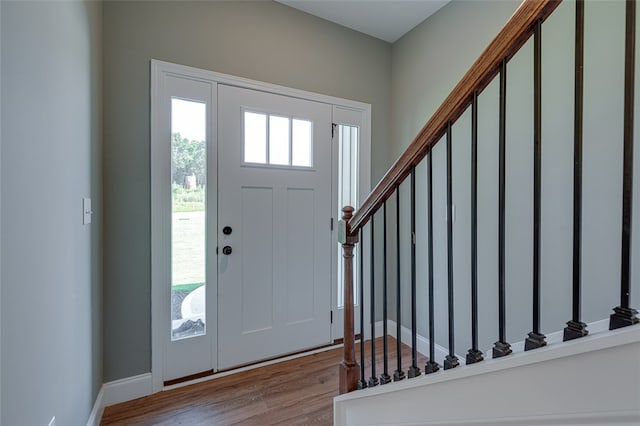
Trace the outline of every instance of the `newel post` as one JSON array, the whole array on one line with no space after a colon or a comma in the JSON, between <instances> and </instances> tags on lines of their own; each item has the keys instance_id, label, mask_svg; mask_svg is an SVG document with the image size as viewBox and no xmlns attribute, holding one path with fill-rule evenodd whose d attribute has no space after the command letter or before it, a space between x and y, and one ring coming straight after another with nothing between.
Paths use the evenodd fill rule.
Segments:
<instances>
[{"instance_id":1,"label":"newel post","mask_svg":"<svg viewBox=\"0 0 640 426\"><path fill-rule=\"evenodd\" d=\"M353 287L353 252L355 244L358 242L358 235L349 235L347 232L347 225L353 214L354 208L346 205L343 209L343 215L342 219L339 223L338 234L338 242L343 245L344 271L344 349L343 359L339 367L339 390L340 394L347 393L357 389L357 385L359 378L359 367L355 358L354 312Z\"/></svg>"}]
</instances>

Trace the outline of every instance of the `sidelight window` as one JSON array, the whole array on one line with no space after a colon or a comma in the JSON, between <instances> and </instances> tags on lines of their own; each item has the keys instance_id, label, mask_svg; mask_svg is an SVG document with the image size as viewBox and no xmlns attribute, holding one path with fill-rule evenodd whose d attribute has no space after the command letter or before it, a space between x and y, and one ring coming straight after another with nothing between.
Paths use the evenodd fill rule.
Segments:
<instances>
[{"instance_id":1,"label":"sidelight window","mask_svg":"<svg viewBox=\"0 0 640 426\"><path fill-rule=\"evenodd\" d=\"M172 340L187 338L205 334L206 312L205 308L206 272L205 268L206 250L205 230L206 226L206 103L172 97L171 108L171 197L172 202L171 285L171 300Z\"/></svg>"},{"instance_id":2,"label":"sidelight window","mask_svg":"<svg viewBox=\"0 0 640 426\"><path fill-rule=\"evenodd\" d=\"M359 189L359 127L341 124L337 126L338 134L338 204L339 210L337 213L340 218L342 215L342 207L347 205L356 208L359 206L359 199L358 195ZM344 306L344 281L343 262L338 262L338 281L337 304L339 308ZM357 304L358 297L359 267L354 267L354 303ZM360 261L358 250L354 250L354 265L358 266ZM338 258L339 260L342 252L342 246L338 243Z\"/></svg>"}]
</instances>

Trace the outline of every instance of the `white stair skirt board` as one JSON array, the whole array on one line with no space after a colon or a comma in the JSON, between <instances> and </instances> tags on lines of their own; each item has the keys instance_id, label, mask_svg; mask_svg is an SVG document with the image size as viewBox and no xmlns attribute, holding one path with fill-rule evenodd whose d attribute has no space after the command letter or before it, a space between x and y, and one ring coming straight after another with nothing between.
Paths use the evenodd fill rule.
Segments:
<instances>
[{"instance_id":1,"label":"white stair skirt board","mask_svg":"<svg viewBox=\"0 0 640 426\"><path fill-rule=\"evenodd\" d=\"M421 354L428 357L429 351L429 339L417 333L417 351ZM434 352L436 362L442 366L445 358L448 354L448 349L436 343L434 346L435 351ZM412 348L411 329L401 325L401 333L402 343ZM397 339L397 323L393 320L387 320L387 329L389 335ZM383 321L379 321L375 323L375 331L376 337L381 337L383 334ZM462 364L464 362L465 357L458 354L456 355ZM365 339L369 338L369 334L365 333ZM420 366L421 370L422 370L424 366Z\"/></svg>"},{"instance_id":2,"label":"white stair skirt board","mask_svg":"<svg viewBox=\"0 0 640 426\"><path fill-rule=\"evenodd\" d=\"M488 359L480 363L354 392L336 397L334 401L334 425L487 425L550 426L571 424L595 426L640 424L640 325L605 332L593 333L583 338L557 344L553 343L537 350L516 353L500 359Z\"/></svg>"}]
</instances>

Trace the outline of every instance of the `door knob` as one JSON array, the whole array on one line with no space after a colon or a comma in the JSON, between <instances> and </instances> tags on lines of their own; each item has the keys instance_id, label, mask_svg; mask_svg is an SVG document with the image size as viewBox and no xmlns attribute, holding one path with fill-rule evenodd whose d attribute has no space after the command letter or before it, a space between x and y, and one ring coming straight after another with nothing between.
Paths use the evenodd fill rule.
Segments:
<instances>
[{"instance_id":1,"label":"door knob","mask_svg":"<svg viewBox=\"0 0 640 426\"><path fill-rule=\"evenodd\" d=\"M230 246L224 246L222 252L223 250L223 254L228 255L230 255L232 252L232 247Z\"/></svg>"},{"instance_id":2,"label":"door knob","mask_svg":"<svg viewBox=\"0 0 640 426\"><path fill-rule=\"evenodd\" d=\"M225 226L223 229L223 234L226 235L230 235L232 232L232 228L229 226Z\"/></svg>"}]
</instances>

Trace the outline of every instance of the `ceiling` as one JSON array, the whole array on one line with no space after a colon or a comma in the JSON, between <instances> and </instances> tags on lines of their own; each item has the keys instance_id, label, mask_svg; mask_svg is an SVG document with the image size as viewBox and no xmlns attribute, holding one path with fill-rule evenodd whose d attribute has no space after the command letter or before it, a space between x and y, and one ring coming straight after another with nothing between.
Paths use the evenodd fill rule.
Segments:
<instances>
[{"instance_id":1,"label":"ceiling","mask_svg":"<svg viewBox=\"0 0 640 426\"><path fill-rule=\"evenodd\" d=\"M449 2L451 0L274 0L280 3L358 31L391 43L394 42Z\"/></svg>"}]
</instances>

